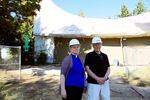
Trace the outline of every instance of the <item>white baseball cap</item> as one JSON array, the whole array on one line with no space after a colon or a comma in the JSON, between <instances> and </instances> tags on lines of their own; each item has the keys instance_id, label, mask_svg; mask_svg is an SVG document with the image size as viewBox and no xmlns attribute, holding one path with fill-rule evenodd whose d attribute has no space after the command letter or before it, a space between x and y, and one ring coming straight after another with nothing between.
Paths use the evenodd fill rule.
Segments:
<instances>
[{"instance_id":1,"label":"white baseball cap","mask_svg":"<svg viewBox=\"0 0 150 100\"><path fill-rule=\"evenodd\" d=\"M92 40L92 44L97 43L102 43L102 42L101 38L97 37L94 37Z\"/></svg>"},{"instance_id":2,"label":"white baseball cap","mask_svg":"<svg viewBox=\"0 0 150 100\"><path fill-rule=\"evenodd\" d=\"M76 39L72 39L71 41L70 39L69 46L76 45L80 45L79 41Z\"/></svg>"}]
</instances>

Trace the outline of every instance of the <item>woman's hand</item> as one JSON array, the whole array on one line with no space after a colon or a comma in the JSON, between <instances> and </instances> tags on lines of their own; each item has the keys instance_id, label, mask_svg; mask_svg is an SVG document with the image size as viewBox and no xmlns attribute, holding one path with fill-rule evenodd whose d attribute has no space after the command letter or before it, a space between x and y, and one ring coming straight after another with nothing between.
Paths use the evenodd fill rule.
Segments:
<instances>
[{"instance_id":1,"label":"woman's hand","mask_svg":"<svg viewBox=\"0 0 150 100\"><path fill-rule=\"evenodd\" d=\"M67 90L63 89L61 91L61 95L65 100L67 96L66 91Z\"/></svg>"},{"instance_id":2,"label":"woman's hand","mask_svg":"<svg viewBox=\"0 0 150 100\"><path fill-rule=\"evenodd\" d=\"M60 78L61 84L61 95L64 99L68 96L67 95L65 87L65 76L63 75L62 74Z\"/></svg>"}]
</instances>

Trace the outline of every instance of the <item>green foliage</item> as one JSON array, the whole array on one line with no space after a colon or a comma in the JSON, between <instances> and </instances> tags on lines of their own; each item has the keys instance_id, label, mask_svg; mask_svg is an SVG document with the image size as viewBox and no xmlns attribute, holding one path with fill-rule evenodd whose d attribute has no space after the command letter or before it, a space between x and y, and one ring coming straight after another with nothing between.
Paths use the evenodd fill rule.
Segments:
<instances>
[{"instance_id":1,"label":"green foliage","mask_svg":"<svg viewBox=\"0 0 150 100\"><path fill-rule=\"evenodd\" d=\"M32 41L33 41L32 26L33 28L33 16L28 17L29 21L28 22L28 31L27 29L28 32L29 42ZM24 44L25 41L25 33L26 29L27 21L23 21L25 22L22 22L20 26L21 40Z\"/></svg>"},{"instance_id":2,"label":"green foliage","mask_svg":"<svg viewBox=\"0 0 150 100\"><path fill-rule=\"evenodd\" d=\"M85 17L85 15L83 11L81 9L78 14L78 16L83 17Z\"/></svg>"},{"instance_id":3,"label":"green foliage","mask_svg":"<svg viewBox=\"0 0 150 100\"><path fill-rule=\"evenodd\" d=\"M147 10L146 9L143 2L141 1L143 0L139 0L134 10L133 9L133 13L130 13L126 6L125 5L124 3L121 7L121 11L119 15L116 17L122 17L120 18L124 17L128 17L129 16L141 14L143 12L149 11Z\"/></svg>"},{"instance_id":4,"label":"green foliage","mask_svg":"<svg viewBox=\"0 0 150 100\"><path fill-rule=\"evenodd\" d=\"M141 14L141 13L146 11L146 9L143 2L139 0L139 1L136 6L136 7L133 11L133 15L136 15Z\"/></svg>"},{"instance_id":5,"label":"green foliage","mask_svg":"<svg viewBox=\"0 0 150 100\"><path fill-rule=\"evenodd\" d=\"M28 16L29 20L29 39L30 41L32 35L31 29L33 22L33 15L37 14L35 12L35 11L40 9L40 7L39 2L42 0L0 0L0 31L0 35L1 41L0 39L0 44L7 45L19 45L23 44L24 41L23 37L24 37L23 35L25 32L26 19ZM11 15L10 17L10 12L15 12L16 14L17 15L13 18Z\"/></svg>"},{"instance_id":6,"label":"green foliage","mask_svg":"<svg viewBox=\"0 0 150 100\"><path fill-rule=\"evenodd\" d=\"M46 64L47 56L48 55L44 52L40 52L37 58L37 64Z\"/></svg>"},{"instance_id":7,"label":"green foliage","mask_svg":"<svg viewBox=\"0 0 150 100\"><path fill-rule=\"evenodd\" d=\"M120 17L126 17L131 16L131 14L125 4L124 3L121 7L121 11L119 15L117 16Z\"/></svg>"}]
</instances>

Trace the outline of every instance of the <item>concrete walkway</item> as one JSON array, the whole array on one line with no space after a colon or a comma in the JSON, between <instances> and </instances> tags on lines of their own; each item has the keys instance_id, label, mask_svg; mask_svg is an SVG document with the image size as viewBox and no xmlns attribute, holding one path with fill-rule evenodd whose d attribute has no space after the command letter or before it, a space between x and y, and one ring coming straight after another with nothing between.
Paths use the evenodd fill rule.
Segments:
<instances>
[{"instance_id":1,"label":"concrete walkway","mask_svg":"<svg viewBox=\"0 0 150 100\"><path fill-rule=\"evenodd\" d=\"M110 83L111 93L111 100L150 100L150 87L140 87L128 85L122 84Z\"/></svg>"}]
</instances>

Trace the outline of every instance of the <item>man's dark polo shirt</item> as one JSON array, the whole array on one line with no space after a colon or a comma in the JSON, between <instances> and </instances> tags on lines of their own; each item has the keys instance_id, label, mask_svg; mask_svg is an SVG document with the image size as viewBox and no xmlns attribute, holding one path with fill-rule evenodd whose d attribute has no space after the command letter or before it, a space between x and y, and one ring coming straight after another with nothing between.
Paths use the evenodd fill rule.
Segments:
<instances>
[{"instance_id":1,"label":"man's dark polo shirt","mask_svg":"<svg viewBox=\"0 0 150 100\"><path fill-rule=\"evenodd\" d=\"M101 52L101 54L97 54L94 50L93 52L91 52L86 55L84 66L89 66L89 69L95 74L99 77L104 77L107 71L108 67L110 67L110 66L107 55ZM87 80L89 84L90 83L98 84L96 80L92 78L88 75L88 76Z\"/></svg>"}]
</instances>

